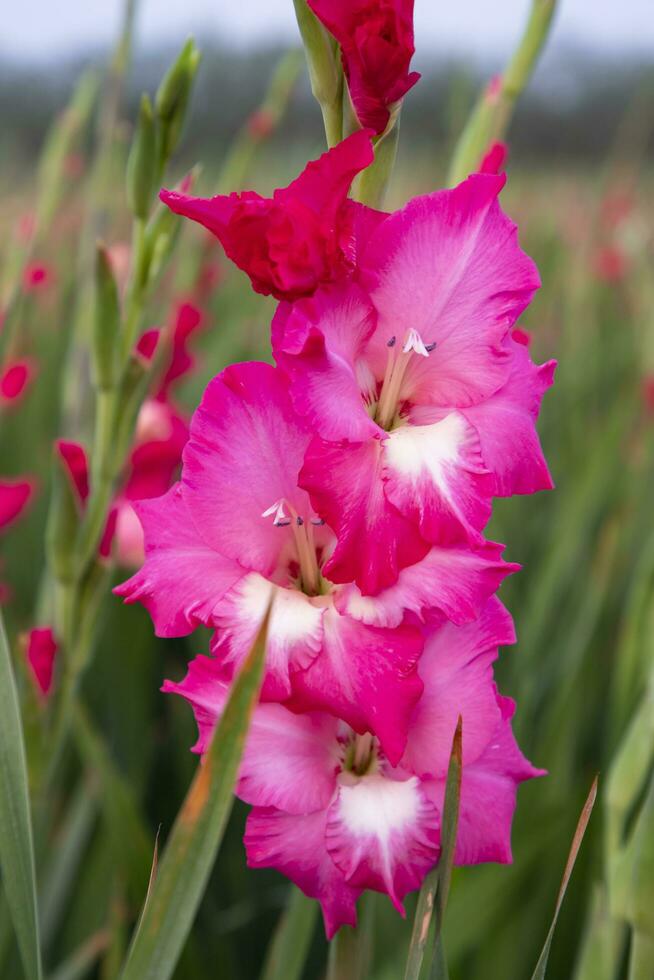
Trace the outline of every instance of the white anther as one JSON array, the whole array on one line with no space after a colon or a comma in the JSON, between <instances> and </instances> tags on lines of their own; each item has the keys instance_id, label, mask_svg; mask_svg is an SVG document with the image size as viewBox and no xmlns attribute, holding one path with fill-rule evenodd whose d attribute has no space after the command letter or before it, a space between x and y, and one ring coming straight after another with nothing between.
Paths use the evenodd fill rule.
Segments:
<instances>
[{"instance_id":1,"label":"white anther","mask_svg":"<svg viewBox=\"0 0 654 980\"><path fill-rule=\"evenodd\" d=\"M284 499L282 498L274 503L261 514L262 517L268 517L274 515L273 525L278 526L284 526L291 522L284 509Z\"/></svg>"},{"instance_id":2,"label":"white anther","mask_svg":"<svg viewBox=\"0 0 654 980\"><path fill-rule=\"evenodd\" d=\"M403 353L408 353L412 351L419 355L427 357L429 356L429 352L420 335L415 329L411 328L408 333L403 348Z\"/></svg>"}]
</instances>

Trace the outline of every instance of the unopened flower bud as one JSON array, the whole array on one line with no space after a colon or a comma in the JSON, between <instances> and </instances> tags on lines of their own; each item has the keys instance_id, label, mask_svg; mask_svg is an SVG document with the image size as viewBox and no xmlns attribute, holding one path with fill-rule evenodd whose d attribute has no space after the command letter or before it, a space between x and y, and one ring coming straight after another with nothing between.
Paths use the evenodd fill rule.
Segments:
<instances>
[{"instance_id":1,"label":"unopened flower bud","mask_svg":"<svg viewBox=\"0 0 654 980\"><path fill-rule=\"evenodd\" d=\"M92 347L94 382L99 389L111 389L116 382L120 325L120 309L118 293L112 267L106 248L99 243L96 254L95 275L95 300L93 342Z\"/></svg>"},{"instance_id":2,"label":"unopened flower bud","mask_svg":"<svg viewBox=\"0 0 654 980\"><path fill-rule=\"evenodd\" d=\"M156 140L156 132L152 106L149 98L145 93L142 97L137 127L127 163L127 194L130 207L136 217L145 220L148 215L155 187L157 167Z\"/></svg>"}]
</instances>

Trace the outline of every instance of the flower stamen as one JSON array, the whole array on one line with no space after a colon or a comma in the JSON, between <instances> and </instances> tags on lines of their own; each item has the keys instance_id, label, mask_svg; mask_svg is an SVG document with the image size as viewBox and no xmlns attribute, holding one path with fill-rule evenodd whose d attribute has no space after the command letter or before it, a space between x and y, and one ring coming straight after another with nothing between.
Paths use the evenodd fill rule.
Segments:
<instances>
[{"instance_id":1,"label":"flower stamen","mask_svg":"<svg viewBox=\"0 0 654 980\"><path fill-rule=\"evenodd\" d=\"M418 331L411 328L406 335L402 349L398 354L396 350L396 336L391 337L387 344L388 349L387 362L375 415L375 419L379 426L388 431L396 415L401 388L412 355L427 357L437 347L435 342L426 345Z\"/></svg>"}]
</instances>

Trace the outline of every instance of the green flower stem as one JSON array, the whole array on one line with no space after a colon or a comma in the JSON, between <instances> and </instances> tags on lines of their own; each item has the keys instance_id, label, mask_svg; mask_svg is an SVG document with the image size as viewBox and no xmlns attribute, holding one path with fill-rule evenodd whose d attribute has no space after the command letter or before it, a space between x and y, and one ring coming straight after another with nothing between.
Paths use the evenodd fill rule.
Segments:
<instances>
[{"instance_id":1,"label":"green flower stem","mask_svg":"<svg viewBox=\"0 0 654 980\"><path fill-rule=\"evenodd\" d=\"M337 45L309 8L305 0L294 0L295 13L305 50L312 92L321 109L328 147L336 145L343 137L342 95L343 87L343 78Z\"/></svg>"},{"instance_id":2,"label":"green flower stem","mask_svg":"<svg viewBox=\"0 0 654 980\"><path fill-rule=\"evenodd\" d=\"M379 208L383 206L384 200L394 167L399 139L399 114L389 130L379 138L375 144L375 156L372 164L357 177L354 184L353 193L354 199L370 207Z\"/></svg>"},{"instance_id":3,"label":"green flower stem","mask_svg":"<svg viewBox=\"0 0 654 980\"><path fill-rule=\"evenodd\" d=\"M632 936L628 980L651 980L654 961L654 937L639 931L635 931Z\"/></svg>"},{"instance_id":4,"label":"green flower stem","mask_svg":"<svg viewBox=\"0 0 654 980\"><path fill-rule=\"evenodd\" d=\"M457 184L476 169L490 142L501 139L506 135L516 103L525 89L532 75L538 59L548 37L556 6L557 0L532 0L531 10L523 35L500 80L498 89L485 90L474 109L461 135L454 152L448 176L448 185Z\"/></svg>"}]
</instances>

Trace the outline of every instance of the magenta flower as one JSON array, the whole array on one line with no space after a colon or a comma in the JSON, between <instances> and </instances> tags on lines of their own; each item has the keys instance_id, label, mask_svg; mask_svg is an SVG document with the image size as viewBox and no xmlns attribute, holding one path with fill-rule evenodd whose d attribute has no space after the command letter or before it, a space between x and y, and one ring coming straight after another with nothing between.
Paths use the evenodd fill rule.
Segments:
<instances>
[{"instance_id":1,"label":"magenta flower","mask_svg":"<svg viewBox=\"0 0 654 980\"><path fill-rule=\"evenodd\" d=\"M273 327L273 349L278 363L289 374L294 405L317 434L307 452L300 479L316 510L336 532L337 544L323 571L334 582L355 581L364 593L375 593L394 584L401 569L423 559L431 544L480 547L493 495L532 492L552 485L533 427L543 392L551 382L555 363L533 366L524 347L512 340L510 330L540 284L534 264L518 247L515 228L496 202L505 178L475 174L456 188L418 198L377 224L359 258L358 282L324 289L310 299L280 306Z\"/></svg>"},{"instance_id":2,"label":"magenta flower","mask_svg":"<svg viewBox=\"0 0 654 980\"><path fill-rule=\"evenodd\" d=\"M205 199L167 190L161 190L160 199L176 213L195 220L211 231L221 242L229 258L249 276L255 291L291 300L312 294L318 286L349 275L355 264L354 217L357 208L346 199L354 176L372 162L373 153L368 132L357 132L312 163L286 188L275 191L271 200L250 191Z\"/></svg>"},{"instance_id":3,"label":"magenta flower","mask_svg":"<svg viewBox=\"0 0 654 980\"><path fill-rule=\"evenodd\" d=\"M512 619L496 599L489 600L478 620L460 628L447 623L429 628L419 668L425 691L410 717L406 747L401 759L392 762L372 732L357 733L340 719L318 712L297 714L278 704L262 704L255 710L239 775L236 794L254 807L247 821L245 843L250 867L276 867L322 904L328 938L341 926L356 923L355 901L365 888L388 894L396 908L404 915L402 901L407 892L417 889L439 855L441 809L452 738L459 714L463 721L463 771L460 818L455 858L457 864L511 860L510 831L518 782L541 774L520 753L510 729L514 703L497 695L491 670L499 645L514 642ZM179 684L167 681L163 690L183 695L192 704L200 732L195 751L204 752L225 704L230 678L215 660L200 656L191 663L186 678Z\"/></svg>"},{"instance_id":4,"label":"magenta flower","mask_svg":"<svg viewBox=\"0 0 654 980\"><path fill-rule=\"evenodd\" d=\"M210 384L192 421L180 483L163 497L134 505L145 531L146 563L139 572L115 591L129 602L140 601L148 608L160 636L187 634L200 623L217 629L212 647L223 663L238 664L248 652L272 598L264 698L288 702L296 710L324 709L344 719L357 731L374 730L391 761L396 761L404 746L406 723L422 688L414 667L422 649L422 636L416 621L408 622L405 611L423 619L439 611L460 623L475 616L505 575L516 568L502 562L497 545L487 545L474 552L433 548L416 569L408 569L389 592L366 600L352 583L337 587L322 573L336 539L312 506L308 494L298 486L298 475L312 437L304 423L292 410L286 378L277 370L261 363L233 365Z\"/></svg>"},{"instance_id":5,"label":"magenta flower","mask_svg":"<svg viewBox=\"0 0 654 980\"><path fill-rule=\"evenodd\" d=\"M419 72L409 72L410 61L414 53L413 0L307 0L311 9L340 44L344 71L353 106L361 125L379 134L386 130L391 110L420 78Z\"/></svg>"}]
</instances>

